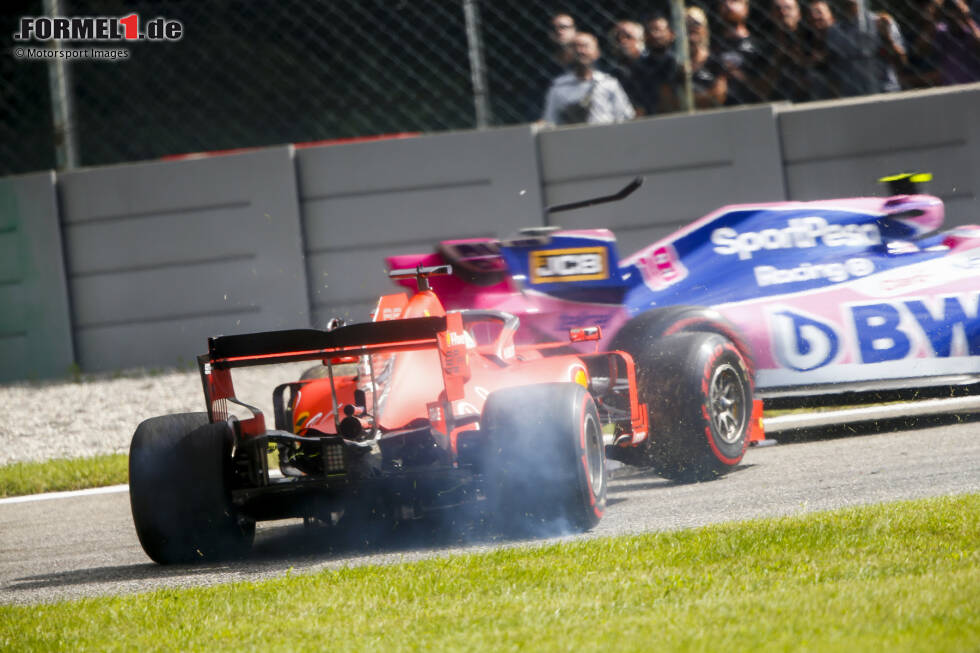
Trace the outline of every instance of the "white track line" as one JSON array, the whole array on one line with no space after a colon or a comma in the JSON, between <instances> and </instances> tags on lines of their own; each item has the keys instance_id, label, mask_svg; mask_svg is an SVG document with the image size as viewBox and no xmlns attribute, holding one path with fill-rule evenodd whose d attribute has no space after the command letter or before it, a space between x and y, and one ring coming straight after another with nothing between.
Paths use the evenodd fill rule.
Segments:
<instances>
[{"instance_id":1,"label":"white track line","mask_svg":"<svg viewBox=\"0 0 980 653\"><path fill-rule=\"evenodd\" d=\"M967 413L980 412L980 396L966 396L965 397L912 401L905 403L830 411L788 415L764 419L763 426L766 433L774 433L787 430L830 426L838 424L916 416L950 413Z\"/></svg>"},{"instance_id":2,"label":"white track line","mask_svg":"<svg viewBox=\"0 0 980 653\"><path fill-rule=\"evenodd\" d=\"M54 492L22 496L17 496L6 498L0 498L0 505L58 499L104 494L124 492L128 492L129 486L125 484L72 491ZM276 469L269 472L270 478L281 478L282 474Z\"/></svg>"},{"instance_id":3,"label":"white track line","mask_svg":"<svg viewBox=\"0 0 980 653\"><path fill-rule=\"evenodd\" d=\"M67 498L83 496L124 492L128 492L128 485L118 485L73 491L54 492L23 496L18 496L0 499L0 505Z\"/></svg>"}]
</instances>

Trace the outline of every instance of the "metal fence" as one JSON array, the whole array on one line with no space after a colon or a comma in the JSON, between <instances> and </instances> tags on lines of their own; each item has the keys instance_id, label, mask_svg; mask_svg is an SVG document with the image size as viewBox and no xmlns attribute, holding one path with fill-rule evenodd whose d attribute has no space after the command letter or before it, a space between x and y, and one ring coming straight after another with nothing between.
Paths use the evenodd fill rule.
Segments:
<instances>
[{"instance_id":1,"label":"metal fence","mask_svg":"<svg viewBox=\"0 0 980 653\"><path fill-rule=\"evenodd\" d=\"M559 6L549 0L219 0L193 3L173 0L13 0L0 13L0 175L57 167L106 164L194 152L410 132L427 132L529 122L540 118L549 83L563 71L554 23L596 34L603 55L596 66L619 76L641 114L778 100L803 101L980 80L980 0L891 0L750 0L705 0L687 4L703 9L703 15L670 0L564 0ZM57 15L71 17L138 15L143 25L157 17L181 23L180 40L100 42L15 40L24 18ZM111 60L32 58L23 54L23 46L48 49L119 48L126 54ZM648 56L637 62L617 55L630 50L636 36L647 37ZM661 56L656 50L665 25L676 37ZM688 65L651 68L651 60L672 56ZM836 24L823 32L828 18Z\"/></svg>"}]
</instances>

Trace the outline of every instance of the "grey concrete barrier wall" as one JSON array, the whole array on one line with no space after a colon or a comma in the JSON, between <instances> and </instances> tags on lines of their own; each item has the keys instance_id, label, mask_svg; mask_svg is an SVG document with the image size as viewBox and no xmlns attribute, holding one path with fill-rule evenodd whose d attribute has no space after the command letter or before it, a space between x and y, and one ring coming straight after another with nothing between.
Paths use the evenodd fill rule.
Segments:
<instances>
[{"instance_id":1,"label":"grey concrete barrier wall","mask_svg":"<svg viewBox=\"0 0 980 653\"><path fill-rule=\"evenodd\" d=\"M0 179L0 382L62 376L70 372L74 361L71 327L53 172L44 172Z\"/></svg>"},{"instance_id":2,"label":"grey concrete barrier wall","mask_svg":"<svg viewBox=\"0 0 980 653\"><path fill-rule=\"evenodd\" d=\"M788 198L797 200L886 194L884 187L875 187L875 179L894 173L916 171L933 173L934 179L925 187L929 192L943 198L946 204L947 226L980 223L980 83L958 87L878 96L845 102L833 102L778 108L777 113Z\"/></svg>"},{"instance_id":3,"label":"grey concrete barrier wall","mask_svg":"<svg viewBox=\"0 0 980 653\"><path fill-rule=\"evenodd\" d=\"M545 198L552 205L612 193L635 176L642 175L645 180L642 187L626 200L553 215L548 220L565 227L609 227L618 235L620 255L627 255L725 204L758 201L779 201L785 196L773 106L765 106L640 120L613 126L572 127L540 132L538 139Z\"/></svg>"},{"instance_id":4,"label":"grey concrete barrier wall","mask_svg":"<svg viewBox=\"0 0 980 653\"><path fill-rule=\"evenodd\" d=\"M365 321L381 294L396 291L384 272L383 258L388 255L432 252L437 242L442 239L505 236L524 226L541 225L541 188L532 129L530 126L433 135L410 139L381 141L298 150L297 164L314 326L322 326L333 316Z\"/></svg>"},{"instance_id":5,"label":"grey concrete barrier wall","mask_svg":"<svg viewBox=\"0 0 980 653\"><path fill-rule=\"evenodd\" d=\"M78 362L86 372L137 366L189 364L206 349L206 336L309 325L309 316L292 148L284 146L230 156L99 168L60 175L62 220Z\"/></svg>"},{"instance_id":6,"label":"grey concrete barrier wall","mask_svg":"<svg viewBox=\"0 0 980 653\"><path fill-rule=\"evenodd\" d=\"M51 172L0 180L0 379L61 376L74 360L86 371L191 363L213 334L323 325L333 315L364 320L380 295L395 289L383 273L385 255L431 252L439 239L509 235L522 227L551 223L571 227L612 227L624 256L725 204L875 194L877 177L910 169L935 173L929 189L947 201L948 224L980 223L980 84L832 103L763 106L639 120L623 125L536 130L529 126L304 149L282 146L231 156L97 168L58 175L56 200ZM614 192L636 175L644 175L645 185L628 200L545 217L542 207Z\"/></svg>"}]
</instances>

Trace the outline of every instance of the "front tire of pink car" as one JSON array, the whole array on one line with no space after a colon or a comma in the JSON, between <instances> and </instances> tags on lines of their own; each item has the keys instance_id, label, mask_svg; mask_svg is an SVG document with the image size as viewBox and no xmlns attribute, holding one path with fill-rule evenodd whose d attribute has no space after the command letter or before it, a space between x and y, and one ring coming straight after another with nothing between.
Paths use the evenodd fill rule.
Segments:
<instances>
[{"instance_id":1,"label":"front tire of pink car","mask_svg":"<svg viewBox=\"0 0 980 653\"><path fill-rule=\"evenodd\" d=\"M619 332L613 347L633 353L637 368L637 381L640 401L648 405L650 436L631 462L652 467L658 474L673 480L688 482L711 480L731 470L740 463L746 449L753 402L751 368L738 346L728 338L717 333L679 330L672 335L628 341L637 334Z\"/></svg>"}]
</instances>

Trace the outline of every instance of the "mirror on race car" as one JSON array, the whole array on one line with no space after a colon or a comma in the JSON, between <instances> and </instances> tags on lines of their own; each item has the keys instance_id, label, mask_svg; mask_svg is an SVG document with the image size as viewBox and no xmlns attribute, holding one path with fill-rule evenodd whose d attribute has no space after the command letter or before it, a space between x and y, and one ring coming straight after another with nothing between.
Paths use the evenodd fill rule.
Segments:
<instances>
[{"instance_id":1,"label":"mirror on race car","mask_svg":"<svg viewBox=\"0 0 980 653\"><path fill-rule=\"evenodd\" d=\"M578 342L597 341L602 338L601 328L598 326L591 326L587 327L570 328L569 337L571 342Z\"/></svg>"},{"instance_id":2,"label":"mirror on race car","mask_svg":"<svg viewBox=\"0 0 980 653\"><path fill-rule=\"evenodd\" d=\"M420 264L414 268L389 270L388 276L394 280L409 279L414 278L416 279L419 291L425 291L430 289L428 278L432 276L444 276L452 274L452 267L449 265L442 265L425 267Z\"/></svg>"}]
</instances>

